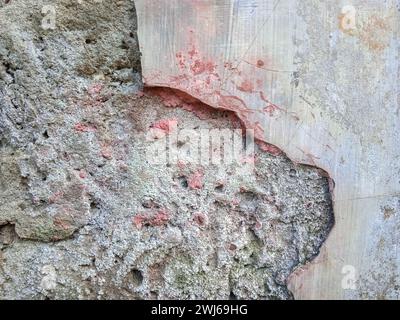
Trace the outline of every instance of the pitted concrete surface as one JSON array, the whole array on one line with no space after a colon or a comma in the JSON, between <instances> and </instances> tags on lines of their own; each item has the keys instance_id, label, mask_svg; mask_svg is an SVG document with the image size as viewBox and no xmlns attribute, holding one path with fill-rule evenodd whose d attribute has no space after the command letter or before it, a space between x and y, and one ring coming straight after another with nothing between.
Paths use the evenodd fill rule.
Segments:
<instances>
[{"instance_id":1,"label":"pitted concrete surface","mask_svg":"<svg viewBox=\"0 0 400 320\"><path fill-rule=\"evenodd\" d=\"M213 299L289 299L293 297L286 287L287 278L296 266L303 265L317 255L333 224L333 216L328 177L318 168L293 164L284 154L272 154L257 146L253 157L237 164L213 166L179 162L166 165L152 165L147 148L170 135L168 124L177 124L176 129L237 129L242 127L233 113L213 110L204 105L201 116L178 106L168 108L163 100L142 88L134 6L133 1L105 1L98 3L87 1L53 1L56 14L54 30L43 28L43 20L49 12L42 12L45 1L0 1L0 298L5 299L192 299L196 298ZM176 148L183 148L192 141L178 140ZM247 169L254 162L254 170Z\"/></svg>"}]
</instances>

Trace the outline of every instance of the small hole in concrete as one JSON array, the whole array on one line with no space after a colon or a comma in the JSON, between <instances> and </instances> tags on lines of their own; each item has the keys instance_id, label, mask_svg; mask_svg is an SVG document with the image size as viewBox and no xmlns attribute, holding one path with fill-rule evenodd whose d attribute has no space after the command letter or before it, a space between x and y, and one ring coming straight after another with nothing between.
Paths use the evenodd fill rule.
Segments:
<instances>
[{"instance_id":1,"label":"small hole in concrete","mask_svg":"<svg viewBox=\"0 0 400 320\"><path fill-rule=\"evenodd\" d=\"M143 276L141 271L137 269L134 269L131 271L132 275L132 279L135 286L140 286L142 284L143 280Z\"/></svg>"},{"instance_id":2,"label":"small hole in concrete","mask_svg":"<svg viewBox=\"0 0 400 320\"><path fill-rule=\"evenodd\" d=\"M188 188L188 182L186 177L184 176L180 176L178 179L180 183L183 188Z\"/></svg>"},{"instance_id":3,"label":"small hole in concrete","mask_svg":"<svg viewBox=\"0 0 400 320\"><path fill-rule=\"evenodd\" d=\"M11 245L17 238L18 237L15 231L15 226L12 224L8 224L0 226L0 245Z\"/></svg>"},{"instance_id":4,"label":"small hole in concrete","mask_svg":"<svg viewBox=\"0 0 400 320\"><path fill-rule=\"evenodd\" d=\"M91 201L90 203L90 207L92 210L97 208L97 203L95 201Z\"/></svg>"}]
</instances>

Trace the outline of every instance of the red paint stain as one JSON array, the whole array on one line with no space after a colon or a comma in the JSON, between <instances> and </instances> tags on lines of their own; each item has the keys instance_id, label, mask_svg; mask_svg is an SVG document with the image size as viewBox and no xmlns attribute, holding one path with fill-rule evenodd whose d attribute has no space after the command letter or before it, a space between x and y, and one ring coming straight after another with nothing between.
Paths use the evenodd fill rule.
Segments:
<instances>
[{"instance_id":1,"label":"red paint stain","mask_svg":"<svg viewBox=\"0 0 400 320\"><path fill-rule=\"evenodd\" d=\"M196 224L202 227L208 224L208 218L205 214L198 212L199 213L194 213L192 219Z\"/></svg>"},{"instance_id":2,"label":"red paint stain","mask_svg":"<svg viewBox=\"0 0 400 320\"><path fill-rule=\"evenodd\" d=\"M194 46L189 52L188 50L188 53L191 59L194 59L196 55L197 57L198 53L198 52L195 48Z\"/></svg>"},{"instance_id":3,"label":"red paint stain","mask_svg":"<svg viewBox=\"0 0 400 320\"><path fill-rule=\"evenodd\" d=\"M258 68L259 67L260 68L264 66L265 65L264 61L263 61L259 59L256 64Z\"/></svg>"},{"instance_id":4,"label":"red paint stain","mask_svg":"<svg viewBox=\"0 0 400 320\"><path fill-rule=\"evenodd\" d=\"M268 113L271 116L273 116L275 111L278 110L282 110L281 108L274 104L269 101L270 100L266 98L265 94L261 91L259 93L261 100L267 103L267 105L263 108L264 112Z\"/></svg>"},{"instance_id":5,"label":"red paint stain","mask_svg":"<svg viewBox=\"0 0 400 320\"><path fill-rule=\"evenodd\" d=\"M89 95L94 96L98 95L99 94L100 94L104 87L104 85L100 83L96 84L94 84L90 86L89 87L87 90L89 94Z\"/></svg>"},{"instance_id":6,"label":"red paint stain","mask_svg":"<svg viewBox=\"0 0 400 320\"><path fill-rule=\"evenodd\" d=\"M199 171L197 171L191 175L188 179L188 185L190 189L202 189L203 187L203 180L204 176L203 172Z\"/></svg>"},{"instance_id":7,"label":"red paint stain","mask_svg":"<svg viewBox=\"0 0 400 320\"><path fill-rule=\"evenodd\" d=\"M81 132L94 132L98 129L93 125L89 124L77 123L74 127L75 130Z\"/></svg>"},{"instance_id":8,"label":"red paint stain","mask_svg":"<svg viewBox=\"0 0 400 320\"><path fill-rule=\"evenodd\" d=\"M178 121L175 119L164 119L157 122L152 125L152 128L158 129L162 131L166 134L168 134L174 131L177 127Z\"/></svg>"},{"instance_id":9,"label":"red paint stain","mask_svg":"<svg viewBox=\"0 0 400 320\"><path fill-rule=\"evenodd\" d=\"M169 213L165 210L161 209L163 210L154 211L156 212L152 211L145 213L140 213L138 214L134 217L132 219L133 224L135 225L137 229L142 229L143 226L148 226L157 227L165 225L169 222L170 218L170 217Z\"/></svg>"},{"instance_id":10,"label":"red paint stain","mask_svg":"<svg viewBox=\"0 0 400 320\"><path fill-rule=\"evenodd\" d=\"M253 125L254 133L255 138L262 140L264 137L264 133L265 133L263 128L259 122L255 122L254 127ZM250 128L251 128L251 126L247 126Z\"/></svg>"},{"instance_id":11,"label":"red paint stain","mask_svg":"<svg viewBox=\"0 0 400 320\"><path fill-rule=\"evenodd\" d=\"M80 170L79 172L79 176L81 179L85 179L87 176L86 172L84 170Z\"/></svg>"},{"instance_id":12,"label":"red paint stain","mask_svg":"<svg viewBox=\"0 0 400 320\"><path fill-rule=\"evenodd\" d=\"M180 107L195 114L199 118L203 120L210 119L214 117L219 111L215 109L193 97L179 90L168 88L161 88L155 87L153 88L146 88L145 91L147 95L154 96L158 96L162 101L165 106L170 107ZM236 127L237 124L237 118L233 116L231 120Z\"/></svg>"},{"instance_id":13,"label":"red paint stain","mask_svg":"<svg viewBox=\"0 0 400 320\"><path fill-rule=\"evenodd\" d=\"M195 60L193 64L191 65L190 69L193 73L194 75L198 75L206 72L209 73L214 73L215 69L215 65L211 62L206 62L199 60Z\"/></svg>"},{"instance_id":14,"label":"red paint stain","mask_svg":"<svg viewBox=\"0 0 400 320\"><path fill-rule=\"evenodd\" d=\"M214 92L219 98L218 103L219 107L221 107L227 110L233 111L238 113L239 117L246 118L248 118L247 117L249 113L253 113L253 111L249 109L244 101L240 98L236 96L230 95L223 95L218 91Z\"/></svg>"},{"instance_id":15,"label":"red paint stain","mask_svg":"<svg viewBox=\"0 0 400 320\"><path fill-rule=\"evenodd\" d=\"M236 198L234 198L231 203L232 203L233 206L236 206L240 204L240 200Z\"/></svg>"},{"instance_id":16,"label":"red paint stain","mask_svg":"<svg viewBox=\"0 0 400 320\"><path fill-rule=\"evenodd\" d=\"M58 191L52 195L48 200L48 202L52 204L56 202L62 198L63 197L63 193L62 191Z\"/></svg>"},{"instance_id":17,"label":"red paint stain","mask_svg":"<svg viewBox=\"0 0 400 320\"><path fill-rule=\"evenodd\" d=\"M255 227L256 230L258 230L262 228L262 223L258 220L257 220L254 227Z\"/></svg>"},{"instance_id":18,"label":"red paint stain","mask_svg":"<svg viewBox=\"0 0 400 320\"><path fill-rule=\"evenodd\" d=\"M258 146L262 151L267 152L275 156L281 155L282 153L282 151L277 147L271 144L269 144L263 141L259 140L256 141L256 142Z\"/></svg>"},{"instance_id":19,"label":"red paint stain","mask_svg":"<svg viewBox=\"0 0 400 320\"><path fill-rule=\"evenodd\" d=\"M238 248L237 247L235 244L232 243L228 245L228 250L233 251L234 251Z\"/></svg>"},{"instance_id":20,"label":"red paint stain","mask_svg":"<svg viewBox=\"0 0 400 320\"><path fill-rule=\"evenodd\" d=\"M59 216L57 217L55 217L53 221L53 225L64 230L69 230L71 227L71 223L67 220L66 219ZM55 241L57 239L56 237Z\"/></svg>"},{"instance_id":21,"label":"red paint stain","mask_svg":"<svg viewBox=\"0 0 400 320\"><path fill-rule=\"evenodd\" d=\"M102 157L108 160L111 160L113 158L112 153L110 146L106 145L108 144L103 144L101 148L101 153Z\"/></svg>"},{"instance_id":22,"label":"red paint stain","mask_svg":"<svg viewBox=\"0 0 400 320\"><path fill-rule=\"evenodd\" d=\"M146 216L142 215L143 214L139 214L132 218L132 221L134 225L135 225L137 229L141 229L143 226L146 220Z\"/></svg>"},{"instance_id":23,"label":"red paint stain","mask_svg":"<svg viewBox=\"0 0 400 320\"><path fill-rule=\"evenodd\" d=\"M186 166L185 162L182 160L178 160L177 165L179 169L183 170Z\"/></svg>"},{"instance_id":24,"label":"red paint stain","mask_svg":"<svg viewBox=\"0 0 400 320\"><path fill-rule=\"evenodd\" d=\"M254 85L252 81L248 80L243 80L240 86L237 86L237 89L243 92L247 92L252 93L254 90Z\"/></svg>"},{"instance_id":25,"label":"red paint stain","mask_svg":"<svg viewBox=\"0 0 400 320\"><path fill-rule=\"evenodd\" d=\"M140 98L144 96L145 95L143 91L138 91L136 94L136 96Z\"/></svg>"},{"instance_id":26,"label":"red paint stain","mask_svg":"<svg viewBox=\"0 0 400 320\"><path fill-rule=\"evenodd\" d=\"M185 90L195 95L202 96L212 91L221 81L219 74L216 72L217 66L213 61L202 54L196 47L196 41L193 30L189 30L189 45L187 50L178 52L175 54L177 61L177 65L180 71L179 75L170 77L171 87L180 88L185 88Z\"/></svg>"},{"instance_id":27,"label":"red paint stain","mask_svg":"<svg viewBox=\"0 0 400 320\"><path fill-rule=\"evenodd\" d=\"M270 115L271 116L275 115L274 114L274 110L275 112L277 108L273 105L269 105L263 108L264 112Z\"/></svg>"},{"instance_id":28,"label":"red paint stain","mask_svg":"<svg viewBox=\"0 0 400 320\"><path fill-rule=\"evenodd\" d=\"M158 211L156 215L154 216L150 222L150 225L155 226L161 226L167 224L170 218L168 213L166 211L160 210L162 211Z\"/></svg>"},{"instance_id":29,"label":"red paint stain","mask_svg":"<svg viewBox=\"0 0 400 320\"><path fill-rule=\"evenodd\" d=\"M249 155L245 157L244 156L241 160L241 163L255 164L256 160L256 156L254 154L250 154L252 155Z\"/></svg>"}]
</instances>

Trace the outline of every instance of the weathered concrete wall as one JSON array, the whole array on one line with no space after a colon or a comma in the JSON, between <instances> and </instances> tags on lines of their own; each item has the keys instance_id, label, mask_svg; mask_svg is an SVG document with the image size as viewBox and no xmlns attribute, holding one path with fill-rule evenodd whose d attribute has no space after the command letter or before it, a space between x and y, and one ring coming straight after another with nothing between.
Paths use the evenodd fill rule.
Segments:
<instances>
[{"instance_id":1,"label":"weathered concrete wall","mask_svg":"<svg viewBox=\"0 0 400 320\"><path fill-rule=\"evenodd\" d=\"M304 268L299 268L291 278L290 287L296 298L399 298L400 255L398 251L399 235L400 194L399 77L399 0L342 0L261 0L247 1L227 0L219 1L137 0L143 73L145 85L171 87L184 91L214 107L233 110L248 128L253 128L259 138L280 148L295 162L308 164L325 169L336 184L333 192L336 223L318 258Z\"/></svg>"},{"instance_id":2,"label":"weathered concrete wall","mask_svg":"<svg viewBox=\"0 0 400 320\"><path fill-rule=\"evenodd\" d=\"M287 287L288 276L297 266L305 264L317 255L333 224L331 197L326 173L316 168L294 164L276 148L261 143L239 163L213 166L195 163L190 155L182 161L154 165L147 149L174 136L183 130L242 129L242 124L232 112L217 111L193 99L186 100L170 91L142 90L135 10L132 1L12 1L0 1L0 298L16 299L21 298L41 299L166 298L293 298ZM178 136L173 148L184 149L195 142ZM392 211L387 209L389 220Z\"/></svg>"}]
</instances>

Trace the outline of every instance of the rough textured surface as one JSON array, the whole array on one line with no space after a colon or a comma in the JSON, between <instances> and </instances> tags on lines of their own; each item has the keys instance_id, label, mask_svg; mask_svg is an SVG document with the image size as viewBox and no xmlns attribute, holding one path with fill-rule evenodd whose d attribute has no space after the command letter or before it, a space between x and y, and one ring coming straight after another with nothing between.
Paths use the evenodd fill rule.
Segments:
<instances>
[{"instance_id":1,"label":"rough textured surface","mask_svg":"<svg viewBox=\"0 0 400 320\"><path fill-rule=\"evenodd\" d=\"M294 268L307 262L315 256L334 223L328 181L324 172L312 167L295 165L282 154L274 155L257 148L254 158L255 168L250 175L245 163L227 166L201 166L189 163L155 166L148 164L147 147L169 136L171 123L177 125L177 129L240 129L240 124L233 114L209 109L203 105L201 114L178 108L167 107L153 92L142 94L134 5L131 1L105 1L98 3L87 1L53 1L56 11L55 30L44 30L41 26L43 1L19 0L0 4L0 298L57 298L147 298L246 298L287 299L292 297L286 286L286 280ZM263 150L274 151L269 146L261 145ZM187 141L179 141L177 147L183 147Z\"/></svg>"},{"instance_id":2,"label":"rough textured surface","mask_svg":"<svg viewBox=\"0 0 400 320\"><path fill-rule=\"evenodd\" d=\"M332 195L336 223L316 260L293 272L287 284L296 299L345 299L370 298L400 299L400 254L396 243L400 243L400 233L393 230L398 229L400 184L400 102L399 97L400 63L400 0L356 0L348 1L326 0L211 0L203 1L181 0L135 0L138 16L138 35L142 57L142 73L145 85L171 87L187 93L213 107L233 110L247 126L255 129L259 139L279 147L293 162L311 165L324 169L335 183ZM384 220L382 210L385 206L391 209L390 217Z\"/></svg>"}]
</instances>

